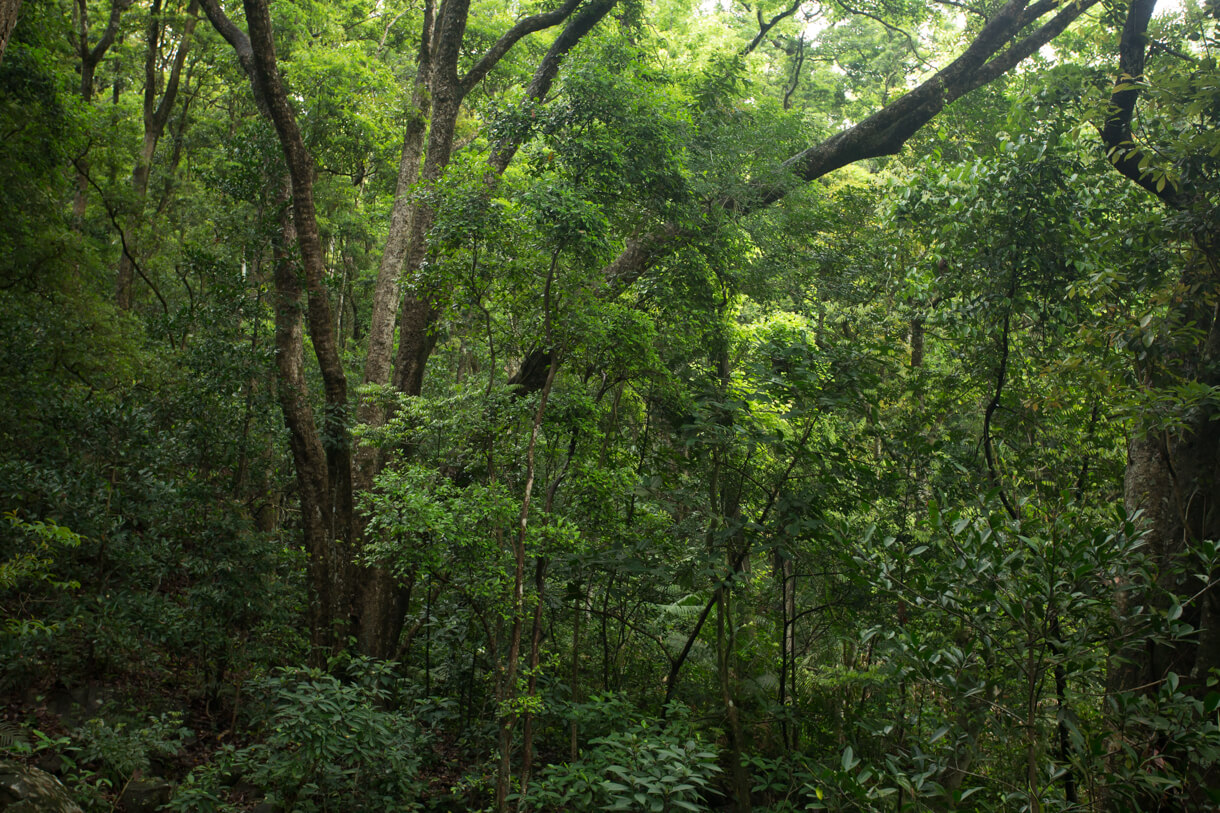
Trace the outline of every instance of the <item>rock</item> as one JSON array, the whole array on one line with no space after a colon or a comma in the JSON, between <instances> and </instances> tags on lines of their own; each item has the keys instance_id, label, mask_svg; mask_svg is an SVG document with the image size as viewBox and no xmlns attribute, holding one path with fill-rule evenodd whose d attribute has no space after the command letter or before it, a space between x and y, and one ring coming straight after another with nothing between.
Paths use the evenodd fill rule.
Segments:
<instances>
[{"instance_id":1,"label":"rock","mask_svg":"<svg viewBox=\"0 0 1220 813\"><path fill-rule=\"evenodd\" d=\"M64 767L64 761L62 756L55 752L47 750L38 754L35 761L35 766L39 769L53 775L59 776L62 772Z\"/></svg>"},{"instance_id":2,"label":"rock","mask_svg":"<svg viewBox=\"0 0 1220 813\"><path fill-rule=\"evenodd\" d=\"M0 813L82 813L81 809L74 801L66 788L54 776L36 768L28 767L20 763L0 760Z\"/></svg>"},{"instance_id":3,"label":"rock","mask_svg":"<svg viewBox=\"0 0 1220 813\"><path fill-rule=\"evenodd\" d=\"M69 689L60 685L52 690L46 699L47 709L59 717L62 725L68 729L78 728L88 720L96 716L105 704L113 700L114 692L106 687L93 683Z\"/></svg>"},{"instance_id":4,"label":"rock","mask_svg":"<svg viewBox=\"0 0 1220 813\"><path fill-rule=\"evenodd\" d=\"M118 801L117 809L129 813L153 813L167 803L172 795L173 787L169 782L156 778L142 778L131 780L123 790Z\"/></svg>"}]
</instances>

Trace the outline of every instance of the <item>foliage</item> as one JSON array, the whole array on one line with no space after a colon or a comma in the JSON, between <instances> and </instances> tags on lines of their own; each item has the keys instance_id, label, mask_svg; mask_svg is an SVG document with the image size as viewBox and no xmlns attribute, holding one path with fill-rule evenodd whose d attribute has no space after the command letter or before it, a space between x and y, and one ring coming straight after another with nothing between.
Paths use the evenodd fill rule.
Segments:
<instances>
[{"instance_id":1,"label":"foliage","mask_svg":"<svg viewBox=\"0 0 1220 813\"><path fill-rule=\"evenodd\" d=\"M874 0L836 4L621 2L573 41L602 3L412 4L404 0L272 3L276 63L312 170L312 208L286 182L280 139L229 44L189 3L27 0L0 66L0 643L0 745L50 761L100 810L136 775L181 779L173 810L239 810L257 793L287 811L506 807L509 786L521 810L1010 810L1195 809L1208 802L1218 751L1216 486L1217 394L1216 11L1191 2L1153 21L1145 76L1119 78L1118 91L1140 93L1133 141L1106 152L1095 133L1112 113L1120 7L1077 25L1005 76L953 103L894 155L887 148L807 184L792 169L957 56L998 4ZM85 686L119 699L82 725L46 701ZM1144 181L1175 196L1163 208L1110 164L1137 152ZM313 218L323 271L298 249ZM179 57L178 96L151 133ZM515 41L516 33L567 11L577 15ZM371 340L372 313L398 326Z\"/></svg>"},{"instance_id":2,"label":"foliage","mask_svg":"<svg viewBox=\"0 0 1220 813\"><path fill-rule=\"evenodd\" d=\"M681 722L641 719L605 736L592 738L578 761L548 765L521 800L527 810L612 810L665 812L706 809L714 790L712 783L720 771L714 746L705 743L689 725Z\"/></svg>"},{"instance_id":3,"label":"foliage","mask_svg":"<svg viewBox=\"0 0 1220 813\"><path fill-rule=\"evenodd\" d=\"M247 688L258 700L249 722L257 740L246 747L224 749L210 766L196 770L174 797L171 810L225 810L219 783L224 775L240 777L266 794L269 801L289 811L329 810L341 799L344 810L365 811L412 809L421 787L418 777L425 738L411 714L402 711L398 683L388 665L357 658L346 665L343 677L311 668L288 669L253 681Z\"/></svg>"},{"instance_id":4,"label":"foliage","mask_svg":"<svg viewBox=\"0 0 1220 813\"><path fill-rule=\"evenodd\" d=\"M132 780L156 774L166 762L181 755L188 742L196 737L194 732L182 724L182 715L176 711L140 719L129 719L105 707L106 716L93 717L68 735L55 737L35 728L18 729L19 735L7 746L0 740L0 749L21 756L36 755L53 756L62 766L60 773L79 804L87 811L101 811L114 809L107 796L121 793Z\"/></svg>"}]
</instances>

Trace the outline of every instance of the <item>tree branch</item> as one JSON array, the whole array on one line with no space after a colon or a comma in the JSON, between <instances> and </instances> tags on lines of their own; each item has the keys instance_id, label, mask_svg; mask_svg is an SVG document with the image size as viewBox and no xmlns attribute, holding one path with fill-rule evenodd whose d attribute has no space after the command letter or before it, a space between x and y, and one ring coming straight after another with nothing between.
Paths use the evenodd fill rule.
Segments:
<instances>
[{"instance_id":1,"label":"tree branch","mask_svg":"<svg viewBox=\"0 0 1220 813\"><path fill-rule=\"evenodd\" d=\"M236 53L240 65L254 85L258 82L254 68L252 47L248 36L221 9L217 0L199 0L200 4L213 27L230 45ZM264 94L256 88L255 97L256 102L262 109ZM264 114L269 116L269 111L263 110Z\"/></svg>"},{"instance_id":2,"label":"tree branch","mask_svg":"<svg viewBox=\"0 0 1220 813\"><path fill-rule=\"evenodd\" d=\"M560 8L521 19L502 35L499 39L469 71L461 80L463 95L468 92L483 79L486 75L515 44L529 34L557 25L569 17L579 4L581 0L567 0Z\"/></svg>"},{"instance_id":3,"label":"tree branch","mask_svg":"<svg viewBox=\"0 0 1220 813\"><path fill-rule=\"evenodd\" d=\"M1147 29L1157 0L1132 0L1120 39L1119 70L1110 100L1110 114L1100 132L1109 159L1118 172L1158 198L1173 209L1182 209L1186 204L1185 197L1171 184L1163 183L1158 190L1158 181L1140 165L1148 153L1133 142L1132 125L1135 108L1143 85L1148 40Z\"/></svg>"},{"instance_id":4,"label":"tree branch","mask_svg":"<svg viewBox=\"0 0 1220 813\"><path fill-rule=\"evenodd\" d=\"M563 58L616 4L618 0L594 0L572 18L557 38L537 68L525 95L525 104L544 99L552 86ZM502 174L511 162L527 133L520 133L512 136L507 136L496 145L488 162L496 175Z\"/></svg>"},{"instance_id":5,"label":"tree branch","mask_svg":"<svg viewBox=\"0 0 1220 813\"><path fill-rule=\"evenodd\" d=\"M1086 0L1071 3L1044 25L1018 41L1017 36L1031 22L1057 6L1059 0L1043 0L1027 7L1026 0L1009 0L988 22L961 55L916 88L855 125L788 159L782 166L798 181L808 183L844 166L870 158L896 154L917 131L953 101L995 79L1055 37L1098 1ZM620 255L602 271L608 286L606 295L612 297L622 292L679 242L679 236L696 237L700 229L683 230L671 223L650 233L629 240ZM748 188L748 196L727 197L720 202L721 209L739 216L749 214L779 201L795 188L794 184L755 183Z\"/></svg>"},{"instance_id":6,"label":"tree branch","mask_svg":"<svg viewBox=\"0 0 1220 813\"><path fill-rule=\"evenodd\" d=\"M742 48L738 55L743 57L752 53L770 31L782 20L795 14L804 0L795 0L792 5L776 14L770 21L764 22L761 8L757 9L756 13L759 26L759 31L752 41Z\"/></svg>"}]
</instances>

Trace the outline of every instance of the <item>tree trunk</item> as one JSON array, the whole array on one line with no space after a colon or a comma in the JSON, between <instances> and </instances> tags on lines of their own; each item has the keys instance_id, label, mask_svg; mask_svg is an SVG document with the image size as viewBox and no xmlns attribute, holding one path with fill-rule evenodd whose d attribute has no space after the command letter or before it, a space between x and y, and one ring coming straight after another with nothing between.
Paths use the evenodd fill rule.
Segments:
<instances>
[{"instance_id":1,"label":"tree trunk","mask_svg":"<svg viewBox=\"0 0 1220 813\"><path fill-rule=\"evenodd\" d=\"M266 0L245 0L254 90L275 126L291 180L292 224L301 261L300 276L284 262L277 269L277 356L288 355L294 360L292 369L280 362L279 373L286 393L280 399L292 441L294 458L301 487L301 505L312 592L311 637L315 660L343 645L356 620L351 594L350 552L339 548L352 541L353 517L346 379L337 349L327 290L324 283L325 265L313 199L313 159L304 144L278 70ZM305 312L314 351L322 377L326 408L319 431L314 419L303 374L303 332L298 328L281 336L279 321L298 320L303 281L306 298Z\"/></svg>"},{"instance_id":2,"label":"tree trunk","mask_svg":"<svg viewBox=\"0 0 1220 813\"><path fill-rule=\"evenodd\" d=\"M744 732L736 697L733 663L736 647L736 626L732 617L732 592L731 587L717 591L717 677L724 706L728 732L727 757L730 763L730 776L736 801L735 810L744 813L751 812L751 780L749 771L742 759L744 747Z\"/></svg>"},{"instance_id":3,"label":"tree trunk","mask_svg":"<svg viewBox=\"0 0 1220 813\"><path fill-rule=\"evenodd\" d=\"M297 235L288 204L290 193L286 180L281 202L285 207L281 216L281 241L275 245L275 336L277 375L277 395L289 435L289 441L296 472L304 546L310 557L309 579L310 591L309 617L312 643L320 651L328 645L322 632L328 628L332 614L332 595L330 579L326 569L317 564L329 562L332 557L328 518L326 514L328 481L320 439L313 430L314 418L304 368L304 322L302 314L302 288L297 267L291 252Z\"/></svg>"},{"instance_id":4,"label":"tree trunk","mask_svg":"<svg viewBox=\"0 0 1220 813\"><path fill-rule=\"evenodd\" d=\"M1157 595L1147 597L1162 611L1176 601L1182 606L1182 619L1199 632L1194 640L1154 641L1121 648L1112 664L1109 691L1122 694L1140 688L1153 692L1170 671L1202 692L1210 669L1220 665L1220 595L1200 577L1192 548L1202 541L1220 538L1220 425L1217 407L1206 402L1191 407L1167 428L1143 428L1129 440L1123 499L1129 512L1141 510L1145 545L1157 573ZM1165 323L1193 326L1197 339L1168 333L1158 336L1140 373L1142 385L1151 390L1194 384L1209 387L1220 385L1220 319L1217 314L1220 271L1215 236L1204 228L1189 236L1193 245L1178 282L1178 293L1172 305L1175 318ZM1132 124L1145 70L1148 26L1157 0L1133 0L1129 7L1119 46L1119 69L1110 103L1110 114L1100 135L1115 169L1171 209L1191 218L1196 207L1209 205L1191 185L1157 184L1152 175L1140 169L1148 150L1134 142Z\"/></svg>"},{"instance_id":5,"label":"tree trunk","mask_svg":"<svg viewBox=\"0 0 1220 813\"><path fill-rule=\"evenodd\" d=\"M3 57L7 44L18 18L22 0L0 0L0 62L4 61Z\"/></svg>"},{"instance_id":6,"label":"tree trunk","mask_svg":"<svg viewBox=\"0 0 1220 813\"><path fill-rule=\"evenodd\" d=\"M525 544L536 468L535 451L554 376L552 371L543 388L533 421L530 439L527 447L526 476L516 534L513 541L513 557L514 561L511 628L508 652L503 665L502 695L500 703L499 760L495 791L495 809L497 813L506 813L508 792L511 780L511 755L513 730L518 717L514 707L525 616L524 595L526 553ZM550 310L549 294L544 307ZM553 278L554 264L553 260L551 274Z\"/></svg>"},{"instance_id":7,"label":"tree trunk","mask_svg":"<svg viewBox=\"0 0 1220 813\"><path fill-rule=\"evenodd\" d=\"M795 639L795 573L794 560L778 547L775 552L774 573L779 580L780 594L779 608L780 668L777 700L781 710L781 728L783 745L786 750L796 750L796 732L792 725L790 707L795 704L796 688Z\"/></svg>"},{"instance_id":8,"label":"tree trunk","mask_svg":"<svg viewBox=\"0 0 1220 813\"><path fill-rule=\"evenodd\" d=\"M1171 671L1202 692L1210 669L1220 666L1220 593L1200 580L1193 550L1201 541L1220 538L1220 425L1214 405L1192 407L1181 428L1144 431L1130 439L1123 494L1128 512L1141 511L1145 546L1157 570L1158 609L1165 610L1173 600L1182 605L1182 619L1198 631L1198 640L1154 641L1124 653L1111 677L1111 691L1123 691L1143 687L1154 689ZM1215 363L1220 359L1220 326L1216 317L1216 281L1214 277L1203 287L1196 287L1182 307L1190 312L1183 324L1193 322L1203 333L1203 338L1186 352L1194 356L1180 359L1176 369L1157 376L1150 386L1193 381L1211 387L1220 385ZM1205 262L1195 262L1196 267L1211 273ZM1166 348L1167 354L1178 354L1173 348Z\"/></svg>"}]
</instances>

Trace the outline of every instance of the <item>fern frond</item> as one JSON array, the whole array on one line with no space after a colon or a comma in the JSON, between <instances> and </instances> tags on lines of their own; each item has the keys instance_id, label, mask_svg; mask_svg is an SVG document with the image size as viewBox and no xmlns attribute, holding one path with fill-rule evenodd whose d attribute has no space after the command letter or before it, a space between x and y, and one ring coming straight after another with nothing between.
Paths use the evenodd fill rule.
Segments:
<instances>
[{"instance_id":1,"label":"fern frond","mask_svg":"<svg viewBox=\"0 0 1220 813\"><path fill-rule=\"evenodd\" d=\"M0 721L0 750L5 751L13 749L19 745L27 745L28 741L26 737L24 728L14 723L4 721Z\"/></svg>"}]
</instances>

